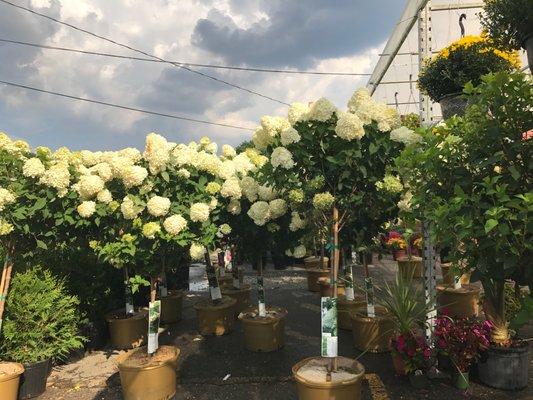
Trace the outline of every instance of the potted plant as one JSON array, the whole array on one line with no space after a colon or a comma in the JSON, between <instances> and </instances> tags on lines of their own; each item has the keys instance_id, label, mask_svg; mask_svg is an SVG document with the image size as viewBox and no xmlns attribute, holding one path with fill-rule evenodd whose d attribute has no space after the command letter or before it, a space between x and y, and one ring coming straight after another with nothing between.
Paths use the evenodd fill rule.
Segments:
<instances>
[{"instance_id":1,"label":"potted plant","mask_svg":"<svg viewBox=\"0 0 533 400\"><path fill-rule=\"evenodd\" d=\"M493 327L489 321L479 322L473 318L460 318L454 319L444 313L436 319L435 324L434 335L437 351L449 359L453 367L454 372L453 376L454 384L457 388L465 390L469 387L469 372L471 365L475 363L480 357L483 351L489 347L489 343L490 337Z\"/></svg>"},{"instance_id":2,"label":"potted plant","mask_svg":"<svg viewBox=\"0 0 533 400\"><path fill-rule=\"evenodd\" d=\"M65 359L72 351L83 347L84 338L78 335L81 318L77 309L79 302L75 296L71 296L66 292L65 283L51 275L49 271L39 268L35 268L15 274L11 287L10 295L7 302L7 310L0 342L0 350L2 357L10 361L23 364L24 368L18 393L18 399L26 399L38 396L46 390L46 382L51 369L52 361Z\"/></svg>"},{"instance_id":3,"label":"potted plant","mask_svg":"<svg viewBox=\"0 0 533 400\"><path fill-rule=\"evenodd\" d=\"M406 249L406 256L395 257L398 264L398 273L406 277L417 278L423 278L423 269L422 258L417 256L413 255L413 231L410 229L406 229L403 235L403 239L405 243Z\"/></svg>"},{"instance_id":4,"label":"potted plant","mask_svg":"<svg viewBox=\"0 0 533 400\"><path fill-rule=\"evenodd\" d=\"M488 73L500 71L517 71L520 67L520 61L517 52L512 52L499 50L488 38L481 36L465 36L443 49L431 59L427 60L419 74L418 84L421 91L426 94L434 101L440 103L443 117L447 119L455 114L462 115L468 100L462 96L463 88L468 81L475 85L479 84L482 76Z\"/></svg>"},{"instance_id":5,"label":"potted plant","mask_svg":"<svg viewBox=\"0 0 533 400\"><path fill-rule=\"evenodd\" d=\"M397 180L386 175L395 155L399 153L402 145L388 134L401 125L399 117L395 111L375 102L364 89L355 93L348 105L349 110L345 112L339 110L325 98L320 99L308 106L298 103L292 104L287 120L277 117L263 117L259 128L255 132L253 138L255 146L269 157L270 162L263 167L262 171L277 190L297 194L300 200L296 210L308 213L313 210L321 225L327 228L326 245L330 252L331 278L333 285L333 296L322 298L322 355L330 359L315 358L305 360L292 367L298 383L300 398L327 393L331 396L349 392L352 398L360 398L360 373L364 368L354 360L337 356L337 285L339 278L341 235L354 232L351 242L358 246L368 244L381 223L379 219L396 207L397 186L391 187L389 183ZM301 374L307 367L316 368L323 372L319 380L316 374L314 382ZM340 365L349 366L350 376L339 380L335 378Z\"/></svg>"},{"instance_id":6,"label":"potted plant","mask_svg":"<svg viewBox=\"0 0 533 400\"><path fill-rule=\"evenodd\" d=\"M533 13L529 0L489 0L484 2L483 12L479 14L482 27L486 30L490 38L501 48L517 50L521 48L527 50L529 67L533 73Z\"/></svg>"},{"instance_id":7,"label":"potted plant","mask_svg":"<svg viewBox=\"0 0 533 400\"><path fill-rule=\"evenodd\" d=\"M406 256L406 252L407 244L402 235L395 231L389 232L385 245L392 252L393 258L396 262L400 258Z\"/></svg>"},{"instance_id":8,"label":"potted plant","mask_svg":"<svg viewBox=\"0 0 533 400\"><path fill-rule=\"evenodd\" d=\"M450 249L450 260L465 263L472 269L472 281L480 280L484 290L483 308L485 316L494 326L491 336L491 347L486 351L487 361L480 367L490 369L491 375L480 373L481 379L487 384L507 389L523 388L528 384L524 374L527 370L528 345L513 335L509 327L505 304L505 285L508 280L533 288L530 270L531 244L529 238L532 229L528 224L531 201L530 164L524 160L529 160L533 142L526 133L531 127L532 83L524 74L500 72L483 77L478 88L470 84L464 88L471 101L464 117L448 120L445 125L425 132L423 144L417 149L401 155L407 165L412 165L413 178L419 176L412 200L413 206L423 209L424 217L431 221L437 240ZM526 307L524 316L531 310ZM491 380L483 380L490 375Z\"/></svg>"}]
</instances>

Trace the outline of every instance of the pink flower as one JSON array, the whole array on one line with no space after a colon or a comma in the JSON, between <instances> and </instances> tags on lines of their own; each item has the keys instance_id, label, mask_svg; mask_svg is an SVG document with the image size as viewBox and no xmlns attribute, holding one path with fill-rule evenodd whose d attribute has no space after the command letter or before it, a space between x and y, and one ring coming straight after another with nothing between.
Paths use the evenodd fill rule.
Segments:
<instances>
[{"instance_id":1,"label":"pink flower","mask_svg":"<svg viewBox=\"0 0 533 400\"><path fill-rule=\"evenodd\" d=\"M397 339L397 349L399 353L400 353L404 352L405 348L405 341L404 337L400 335Z\"/></svg>"},{"instance_id":2,"label":"pink flower","mask_svg":"<svg viewBox=\"0 0 533 400\"><path fill-rule=\"evenodd\" d=\"M531 129L527 131L522 133L522 140L528 140L532 138L533 138L533 129Z\"/></svg>"},{"instance_id":3,"label":"pink flower","mask_svg":"<svg viewBox=\"0 0 533 400\"><path fill-rule=\"evenodd\" d=\"M429 347L426 347L423 352L424 359L425 357L426 359L430 357L431 355L431 351Z\"/></svg>"}]
</instances>

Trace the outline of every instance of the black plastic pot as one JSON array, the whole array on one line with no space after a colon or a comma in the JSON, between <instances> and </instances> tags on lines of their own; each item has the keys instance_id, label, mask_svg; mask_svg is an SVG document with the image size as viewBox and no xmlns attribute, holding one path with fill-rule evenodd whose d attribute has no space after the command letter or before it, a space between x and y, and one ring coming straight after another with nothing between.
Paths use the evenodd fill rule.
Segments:
<instances>
[{"instance_id":1,"label":"black plastic pot","mask_svg":"<svg viewBox=\"0 0 533 400\"><path fill-rule=\"evenodd\" d=\"M437 357L438 369L442 371L451 371L455 368L454 367L452 362L448 356L442 354L438 354Z\"/></svg>"},{"instance_id":2,"label":"black plastic pot","mask_svg":"<svg viewBox=\"0 0 533 400\"><path fill-rule=\"evenodd\" d=\"M25 370L21 378L19 389L18 399L28 399L36 397L45 392L46 388L47 379L51 369L51 360L50 359L31 364L24 364Z\"/></svg>"},{"instance_id":3,"label":"black plastic pot","mask_svg":"<svg viewBox=\"0 0 533 400\"><path fill-rule=\"evenodd\" d=\"M494 388L506 390L517 390L526 388L528 383L528 359L529 347L527 343L523 343L521 346L514 348L502 348L492 347L487 350L478 364L478 368L479 380L486 385Z\"/></svg>"}]
</instances>

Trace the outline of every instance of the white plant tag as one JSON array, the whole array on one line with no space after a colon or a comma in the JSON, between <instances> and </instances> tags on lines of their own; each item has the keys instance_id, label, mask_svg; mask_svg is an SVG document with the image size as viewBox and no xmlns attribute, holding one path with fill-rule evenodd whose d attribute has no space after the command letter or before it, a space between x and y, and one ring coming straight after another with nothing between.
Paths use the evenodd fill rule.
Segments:
<instances>
[{"instance_id":1,"label":"white plant tag","mask_svg":"<svg viewBox=\"0 0 533 400\"><path fill-rule=\"evenodd\" d=\"M126 303L126 313L127 315L134 314L134 306L130 303Z\"/></svg>"},{"instance_id":2,"label":"white plant tag","mask_svg":"<svg viewBox=\"0 0 533 400\"><path fill-rule=\"evenodd\" d=\"M161 287L160 285L160 297L167 297L168 295L168 290L166 286L162 285Z\"/></svg>"},{"instance_id":3,"label":"white plant tag","mask_svg":"<svg viewBox=\"0 0 533 400\"><path fill-rule=\"evenodd\" d=\"M160 318L160 311L161 303L159 299L157 301L149 303L149 310L148 333L148 348L147 350L150 355L156 352L159 346L158 343L158 337Z\"/></svg>"},{"instance_id":4,"label":"white plant tag","mask_svg":"<svg viewBox=\"0 0 533 400\"><path fill-rule=\"evenodd\" d=\"M210 291L211 299L213 300L217 300L222 298L221 291L219 286L215 287L210 287Z\"/></svg>"},{"instance_id":5,"label":"white plant tag","mask_svg":"<svg viewBox=\"0 0 533 400\"><path fill-rule=\"evenodd\" d=\"M266 317L266 306L264 302L259 302L258 305L259 316L262 317Z\"/></svg>"},{"instance_id":6,"label":"white plant tag","mask_svg":"<svg viewBox=\"0 0 533 400\"><path fill-rule=\"evenodd\" d=\"M369 278L365 278L366 300L367 298L367 313L368 317L374 318L375 317L374 296L374 289L373 285L372 278L368 277Z\"/></svg>"},{"instance_id":7,"label":"white plant tag","mask_svg":"<svg viewBox=\"0 0 533 400\"><path fill-rule=\"evenodd\" d=\"M321 297L321 353L322 357L336 357L338 354L338 340L337 317L337 298L327 297Z\"/></svg>"},{"instance_id":8,"label":"white plant tag","mask_svg":"<svg viewBox=\"0 0 533 400\"><path fill-rule=\"evenodd\" d=\"M355 298L354 292L354 288L352 287L345 287L345 295L347 300L349 301L353 301Z\"/></svg>"},{"instance_id":9,"label":"white plant tag","mask_svg":"<svg viewBox=\"0 0 533 400\"><path fill-rule=\"evenodd\" d=\"M461 282L460 284L460 279L459 277L455 277L454 280L454 289L461 289L462 287Z\"/></svg>"}]
</instances>

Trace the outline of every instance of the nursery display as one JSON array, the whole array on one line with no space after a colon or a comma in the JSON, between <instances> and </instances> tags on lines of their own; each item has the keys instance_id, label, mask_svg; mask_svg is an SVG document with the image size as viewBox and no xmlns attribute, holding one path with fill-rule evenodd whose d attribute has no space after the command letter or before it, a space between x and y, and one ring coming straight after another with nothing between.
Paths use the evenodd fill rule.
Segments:
<instances>
[{"instance_id":1,"label":"nursery display","mask_svg":"<svg viewBox=\"0 0 533 400\"><path fill-rule=\"evenodd\" d=\"M395 322L393 315L384 307L380 306L376 306L374 316L368 315L368 311L366 306L361 306L351 313L353 338L356 349L363 351L367 351L375 353L390 352L390 343L394 334Z\"/></svg>"},{"instance_id":2,"label":"nursery display","mask_svg":"<svg viewBox=\"0 0 533 400\"><path fill-rule=\"evenodd\" d=\"M462 318L470 317L479 315L479 307L481 288L478 286L471 284L459 284L459 286L453 286L449 287L441 285L437 285L437 300L440 308L447 308L449 315L453 317Z\"/></svg>"},{"instance_id":3,"label":"nursery display","mask_svg":"<svg viewBox=\"0 0 533 400\"><path fill-rule=\"evenodd\" d=\"M452 118L443 125L423 131L423 141L417 149L406 149L400 160L412 193L411 206L431 222L438 242L450 250L450 261L467 265L472 270L471 282L481 281L484 293L483 310L485 316L494 326L490 336L491 348L486 352L487 361L480 364L480 371L486 366L492 373L480 372L480 378L484 383L507 389L518 389L526 386L527 364L523 360L527 359L528 346L511 332L510 323L517 327L531 319L530 295L523 300L521 316L514 321L509 321L505 305L505 285L508 280L533 288L533 282L530 265L531 253L531 226L529 222L532 202L531 183L531 147L533 143L526 133L531 127L531 110L533 99L533 84L524 74L500 72L483 76L480 86L466 85L465 91L470 103L463 118ZM498 362L512 357L514 362L506 364ZM484 380L488 376L499 379Z\"/></svg>"},{"instance_id":4,"label":"nursery display","mask_svg":"<svg viewBox=\"0 0 533 400\"><path fill-rule=\"evenodd\" d=\"M405 250L406 254L402 256L396 256L395 259L398 264L398 273L405 277L414 278L423 278L423 267L422 258L414 255L413 252L414 247L413 242L413 232L411 229L407 229L403 235L403 237L405 244Z\"/></svg>"},{"instance_id":5,"label":"nursery display","mask_svg":"<svg viewBox=\"0 0 533 400\"><path fill-rule=\"evenodd\" d=\"M455 114L462 115L469 100L462 96L463 88L469 81L475 85L479 84L483 75L493 72L518 70L521 66L517 51L499 50L486 36L465 36L443 49L432 58L428 60L420 72L418 82L420 89L434 101L440 103L444 119L450 118Z\"/></svg>"}]
</instances>

